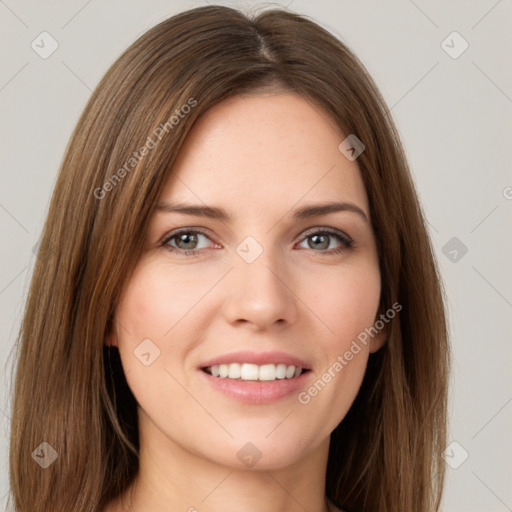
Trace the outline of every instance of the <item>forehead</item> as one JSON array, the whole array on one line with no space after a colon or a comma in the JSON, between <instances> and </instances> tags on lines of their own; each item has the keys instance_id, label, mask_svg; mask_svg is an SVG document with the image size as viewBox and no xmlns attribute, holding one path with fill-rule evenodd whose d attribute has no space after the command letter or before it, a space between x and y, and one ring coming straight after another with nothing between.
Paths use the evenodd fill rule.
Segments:
<instances>
[{"instance_id":1,"label":"forehead","mask_svg":"<svg viewBox=\"0 0 512 512\"><path fill-rule=\"evenodd\" d=\"M286 210L299 202L349 200L357 203L366 213L368 209L366 192L357 161L349 161L337 148L345 137L326 111L294 92L260 96L238 96L227 99L207 111L196 122L187 136L161 194L161 200L223 204L227 209L250 208L261 212L280 207Z\"/></svg>"}]
</instances>

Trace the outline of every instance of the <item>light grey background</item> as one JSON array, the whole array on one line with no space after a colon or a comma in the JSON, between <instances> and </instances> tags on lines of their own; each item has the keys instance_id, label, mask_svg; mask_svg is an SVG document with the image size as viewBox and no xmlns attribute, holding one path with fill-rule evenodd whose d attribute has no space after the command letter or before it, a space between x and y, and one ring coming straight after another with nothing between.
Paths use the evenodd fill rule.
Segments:
<instances>
[{"instance_id":1,"label":"light grey background","mask_svg":"<svg viewBox=\"0 0 512 512\"><path fill-rule=\"evenodd\" d=\"M454 363L451 393L450 442L457 442L447 449L448 472L443 512L512 512L512 422L511 333L512 291L511 258L512 176L510 172L512 109L512 0L430 2L423 0L364 1L288 0L274 3L310 16L354 49L375 79L391 108L404 142L447 288ZM2 65L0 71L1 143L0 223L2 232L0 280L1 341L0 420L0 509L5 504L8 487L8 439L10 406L9 387L14 345L34 261L32 250L38 239L67 140L92 91L111 63L143 32L179 11L207 3L198 1L127 1L115 0L31 1L0 0L0 33ZM43 60L30 46L44 30L50 33L60 46L51 56ZM444 40L455 30L470 46L457 58L453 58L441 47ZM451 35L443 45L453 54L463 48L463 40ZM454 236L468 248L463 256L460 247L446 245ZM245 8L257 3L231 1L222 4Z\"/></svg>"}]
</instances>

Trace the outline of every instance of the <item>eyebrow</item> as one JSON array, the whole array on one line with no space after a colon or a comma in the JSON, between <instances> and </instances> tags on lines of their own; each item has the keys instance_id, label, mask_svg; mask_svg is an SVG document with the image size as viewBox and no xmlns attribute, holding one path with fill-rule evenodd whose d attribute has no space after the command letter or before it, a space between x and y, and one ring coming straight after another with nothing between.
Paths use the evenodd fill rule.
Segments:
<instances>
[{"instance_id":1,"label":"eyebrow","mask_svg":"<svg viewBox=\"0 0 512 512\"><path fill-rule=\"evenodd\" d=\"M293 220L301 220L342 211L352 212L358 214L367 222L369 222L367 215L362 209L353 203L345 202L327 202L325 203L307 205L296 209L293 213ZM177 203L159 202L155 208L159 211L163 211L167 213L175 212L198 217L208 217L228 222L232 219L227 211L221 207L196 205L181 203Z\"/></svg>"}]
</instances>

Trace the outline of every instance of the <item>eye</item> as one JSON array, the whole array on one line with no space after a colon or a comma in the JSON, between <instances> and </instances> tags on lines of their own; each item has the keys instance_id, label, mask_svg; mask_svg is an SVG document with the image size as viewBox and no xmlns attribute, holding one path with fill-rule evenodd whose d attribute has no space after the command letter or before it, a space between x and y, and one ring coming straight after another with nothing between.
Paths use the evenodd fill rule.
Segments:
<instances>
[{"instance_id":1,"label":"eye","mask_svg":"<svg viewBox=\"0 0 512 512\"><path fill-rule=\"evenodd\" d=\"M330 244L329 238L335 238L341 243L340 247L326 251L321 251L328 255L338 254L352 247L353 243L352 239L342 232L337 230L322 228L323 230L311 232L305 236L304 241L310 240L313 242L307 244L311 248L327 249ZM319 252L318 250L313 252Z\"/></svg>"},{"instance_id":2,"label":"eye","mask_svg":"<svg viewBox=\"0 0 512 512\"><path fill-rule=\"evenodd\" d=\"M314 250L320 254L331 255L338 254L353 247L353 240L347 235L340 231L327 228L315 228L318 230L310 232L303 239L303 243L309 239L313 242L308 243L309 248L314 249L321 249L320 251ZM197 247L201 236L210 241L210 238L204 233L194 229L184 228L173 232L162 241L161 245L165 247L172 252L182 256L191 256L199 254L205 247ZM328 250L330 243L330 239L336 239L341 245L340 247Z\"/></svg>"},{"instance_id":3,"label":"eye","mask_svg":"<svg viewBox=\"0 0 512 512\"><path fill-rule=\"evenodd\" d=\"M202 250L196 248L199 237L204 237L208 239L207 235L200 231L189 229L182 229L171 234L163 240L162 245L166 247L173 252L187 256L188 255L193 255L198 253ZM171 242L176 239L177 247L173 246Z\"/></svg>"}]
</instances>

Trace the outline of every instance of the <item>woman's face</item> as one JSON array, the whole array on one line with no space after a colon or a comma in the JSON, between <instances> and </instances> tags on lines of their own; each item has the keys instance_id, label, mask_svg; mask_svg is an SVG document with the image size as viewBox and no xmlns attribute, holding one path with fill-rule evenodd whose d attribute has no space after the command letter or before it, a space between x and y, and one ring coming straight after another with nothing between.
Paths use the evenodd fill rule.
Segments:
<instances>
[{"instance_id":1,"label":"woman's face","mask_svg":"<svg viewBox=\"0 0 512 512\"><path fill-rule=\"evenodd\" d=\"M328 445L329 435L347 413L362 383L369 352L379 349L386 335L382 332L372 338L361 336L378 318L380 278L376 245L369 219L369 204L357 161L351 161L337 148L348 134L341 134L324 111L294 93L268 96L233 97L207 111L190 132L159 199L159 205L149 224L144 252L124 290L116 311L117 333L110 340L118 345L127 381L138 403L141 438L158 438L158 450L184 451L217 464L241 468L257 463L259 468L284 467ZM346 204L343 208L320 214L304 209L333 202ZM195 214L170 210L175 206L194 207ZM299 377L285 378L298 374L290 366L307 368ZM213 208L225 211L225 218L211 215ZM215 374L228 372L234 378L209 375L205 367Z\"/></svg>"}]
</instances>

